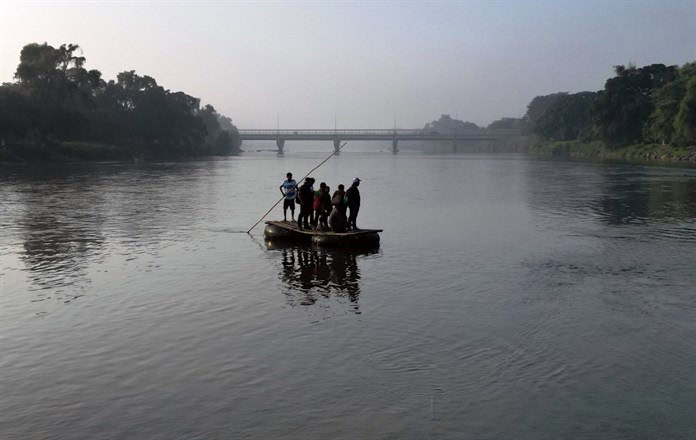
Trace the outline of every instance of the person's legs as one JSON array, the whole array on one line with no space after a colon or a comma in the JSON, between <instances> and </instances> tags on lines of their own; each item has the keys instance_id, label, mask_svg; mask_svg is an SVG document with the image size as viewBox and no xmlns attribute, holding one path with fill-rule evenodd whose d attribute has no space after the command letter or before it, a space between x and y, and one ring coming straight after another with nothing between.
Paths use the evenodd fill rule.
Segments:
<instances>
[{"instance_id":1,"label":"person's legs","mask_svg":"<svg viewBox=\"0 0 696 440\"><path fill-rule=\"evenodd\" d=\"M290 200L289 207L291 211L291 220L294 221L295 219L294 213L295 209L295 202L294 200Z\"/></svg>"},{"instance_id":2,"label":"person's legs","mask_svg":"<svg viewBox=\"0 0 696 440\"><path fill-rule=\"evenodd\" d=\"M350 210L348 222L351 229L356 230L358 229L356 223L359 208L355 208L351 207Z\"/></svg>"},{"instance_id":3,"label":"person's legs","mask_svg":"<svg viewBox=\"0 0 696 440\"><path fill-rule=\"evenodd\" d=\"M301 204L300 206L300 211L298 215L297 222L298 228L301 229L303 228L303 220L305 213L305 212Z\"/></svg>"},{"instance_id":4,"label":"person's legs","mask_svg":"<svg viewBox=\"0 0 696 440\"><path fill-rule=\"evenodd\" d=\"M285 199L283 205L284 222L285 221L287 221L287 210L289 206L289 200Z\"/></svg>"},{"instance_id":5,"label":"person's legs","mask_svg":"<svg viewBox=\"0 0 696 440\"><path fill-rule=\"evenodd\" d=\"M312 207L306 207L302 206L301 209L300 217L298 219L298 224L306 229L309 229L309 222L311 218Z\"/></svg>"}]
</instances>

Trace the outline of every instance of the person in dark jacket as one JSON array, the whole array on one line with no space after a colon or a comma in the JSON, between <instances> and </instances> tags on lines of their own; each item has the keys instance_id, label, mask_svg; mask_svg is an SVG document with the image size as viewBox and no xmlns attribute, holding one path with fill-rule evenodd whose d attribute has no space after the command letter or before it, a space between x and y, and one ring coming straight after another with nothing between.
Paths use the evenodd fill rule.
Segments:
<instances>
[{"instance_id":1,"label":"person in dark jacket","mask_svg":"<svg viewBox=\"0 0 696 440\"><path fill-rule=\"evenodd\" d=\"M313 217L311 221L312 226L316 227L319 223L321 219L323 211L322 202L322 196L325 191L327 187L326 182L321 182L318 190L314 193L313 206Z\"/></svg>"},{"instance_id":2,"label":"person in dark jacket","mask_svg":"<svg viewBox=\"0 0 696 440\"><path fill-rule=\"evenodd\" d=\"M314 193L312 185L314 181L311 177L307 177L304 184L299 188L297 198L300 204L300 213L297 220L298 227L301 231L304 228L309 230L313 207Z\"/></svg>"},{"instance_id":3,"label":"person in dark jacket","mask_svg":"<svg viewBox=\"0 0 696 440\"><path fill-rule=\"evenodd\" d=\"M319 222L323 230L328 230L329 228L327 220L332 208L331 203L330 186L325 186L322 191L320 196L319 211Z\"/></svg>"},{"instance_id":4,"label":"person in dark jacket","mask_svg":"<svg viewBox=\"0 0 696 440\"><path fill-rule=\"evenodd\" d=\"M356 223L357 217L361 202L360 195L358 188L361 180L357 177L355 177L351 186L346 192L346 204L349 210L348 224L350 229L354 230L358 230Z\"/></svg>"}]
</instances>

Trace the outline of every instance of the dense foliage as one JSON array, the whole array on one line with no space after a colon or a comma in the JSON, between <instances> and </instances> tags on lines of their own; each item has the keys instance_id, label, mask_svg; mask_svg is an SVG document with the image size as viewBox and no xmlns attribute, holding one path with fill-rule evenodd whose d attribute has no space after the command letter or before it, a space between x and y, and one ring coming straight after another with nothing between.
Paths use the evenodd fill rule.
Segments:
<instances>
[{"instance_id":1,"label":"dense foliage","mask_svg":"<svg viewBox=\"0 0 696 440\"><path fill-rule=\"evenodd\" d=\"M449 115L443 113L438 120L425 124L423 131L426 133L449 134L465 133L474 130L478 130L479 128L475 123L454 119Z\"/></svg>"},{"instance_id":2,"label":"dense foliage","mask_svg":"<svg viewBox=\"0 0 696 440\"><path fill-rule=\"evenodd\" d=\"M217 113L211 105L200 107L200 100L181 92L173 92L162 87L153 78L128 71L118 74L116 80L104 81L99 70L85 70L85 57L78 56L79 46L70 44L55 48L47 44L27 44L22 50L15 76L17 82L0 85L0 143L20 142L49 146L64 141L83 141L128 146L147 156L230 154L239 152L239 135L231 120Z\"/></svg>"},{"instance_id":3,"label":"dense foliage","mask_svg":"<svg viewBox=\"0 0 696 440\"><path fill-rule=\"evenodd\" d=\"M604 89L597 92L583 92L574 94L560 93L536 97L529 105L524 120L533 133L545 139L560 141L580 140L584 141L597 140L612 148L634 144L651 143L679 146L696 146L696 62L680 67L655 64L639 68L632 66L615 66L616 76L607 80Z\"/></svg>"},{"instance_id":4,"label":"dense foliage","mask_svg":"<svg viewBox=\"0 0 696 440\"><path fill-rule=\"evenodd\" d=\"M488 125L487 129L508 130L524 130L527 125L525 121L521 118L504 117L500 119L495 121Z\"/></svg>"}]
</instances>

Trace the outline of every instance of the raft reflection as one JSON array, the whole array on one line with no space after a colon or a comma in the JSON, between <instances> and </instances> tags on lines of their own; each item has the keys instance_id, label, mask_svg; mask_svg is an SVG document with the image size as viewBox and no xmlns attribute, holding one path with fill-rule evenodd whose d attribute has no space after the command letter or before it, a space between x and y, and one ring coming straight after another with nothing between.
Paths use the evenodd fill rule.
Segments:
<instances>
[{"instance_id":1,"label":"raft reflection","mask_svg":"<svg viewBox=\"0 0 696 440\"><path fill-rule=\"evenodd\" d=\"M362 258L379 253L378 249L366 250L326 249L308 247L284 246L267 240L266 247L272 250L278 250L281 254L281 271L279 277L283 284L284 290L289 306L311 306L322 300L334 299L341 303L348 304L354 313L360 313L358 302L360 294L360 273L358 261Z\"/></svg>"}]
</instances>

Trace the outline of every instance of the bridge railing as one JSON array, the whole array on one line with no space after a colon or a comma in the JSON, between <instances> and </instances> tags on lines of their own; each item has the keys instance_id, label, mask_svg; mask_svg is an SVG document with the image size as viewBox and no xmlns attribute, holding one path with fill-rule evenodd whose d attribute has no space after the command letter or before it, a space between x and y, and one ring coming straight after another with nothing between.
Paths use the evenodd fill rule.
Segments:
<instances>
[{"instance_id":1,"label":"bridge railing","mask_svg":"<svg viewBox=\"0 0 696 440\"><path fill-rule=\"evenodd\" d=\"M519 130L493 129L467 130L462 130L455 133L439 133L434 130L412 129L343 129L339 130L325 129L284 129L280 130L276 129L238 129L241 136L276 136L280 137L289 136L333 136L337 137L354 135L397 136L439 136L496 135L511 136L519 133Z\"/></svg>"}]
</instances>

